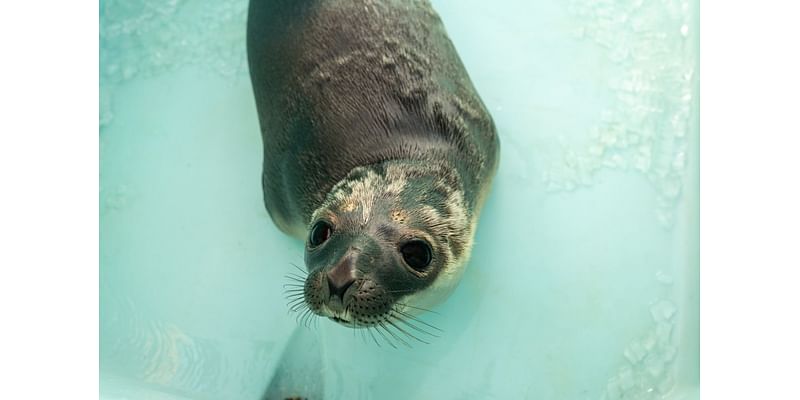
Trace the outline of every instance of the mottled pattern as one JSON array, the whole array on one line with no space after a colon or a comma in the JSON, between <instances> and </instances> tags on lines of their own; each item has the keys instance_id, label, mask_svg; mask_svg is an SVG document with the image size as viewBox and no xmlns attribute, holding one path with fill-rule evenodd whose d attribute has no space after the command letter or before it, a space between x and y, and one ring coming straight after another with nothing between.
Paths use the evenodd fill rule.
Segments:
<instances>
[{"instance_id":1,"label":"mottled pattern","mask_svg":"<svg viewBox=\"0 0 800 400\"><path fill-rule=\"evenodd\" d=\"M434 247L437 258L443 260L445 274L457 269L465 262L472 244L476 214L470 212L466 207L460 179L455 172L440 162L432 164L389 162L382 165L357 168L333 188L323 204L312 217L312 222L327 214L336 219L336 214L358 212L360 228L364 229L374 219L388 219L399 225L408 227L415 226L420 228L425 237Z\"/></svg>"}]
</instances>

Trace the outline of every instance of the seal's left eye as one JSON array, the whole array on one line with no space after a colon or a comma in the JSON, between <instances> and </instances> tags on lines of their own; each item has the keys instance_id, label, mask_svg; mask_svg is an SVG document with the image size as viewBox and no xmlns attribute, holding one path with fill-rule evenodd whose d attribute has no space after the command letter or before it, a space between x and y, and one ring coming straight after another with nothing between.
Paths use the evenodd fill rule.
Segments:
<instances>
[{"instance_id":1,"label":"seal's left eye","mask_svg":"<svg viewBox=\"0 0 800 400\"><path fill-rule=\"evenodd\" d=\"M312 227L309 238L309 242L311 247L316 247L320 245L329 239L332 234L333 228L328 222L324 221L319 221Z\"/></svg>"}]
</instances>

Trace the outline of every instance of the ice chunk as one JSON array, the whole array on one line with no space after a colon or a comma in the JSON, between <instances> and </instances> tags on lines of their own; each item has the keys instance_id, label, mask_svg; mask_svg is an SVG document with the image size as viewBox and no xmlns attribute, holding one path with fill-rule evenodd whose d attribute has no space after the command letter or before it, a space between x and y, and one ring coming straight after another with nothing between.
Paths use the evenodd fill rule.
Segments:
<instances>
[{"instance_id":1,"label":"ice chunk","mask_svg":"<svg viewBox=\"0 0 800 400\"><path fill-rule=\"evenodd\" d=\"M659 347L663 347L669 344L670 336L673 328L673 324L665 322L658 322L656 325L656 335Z\"/></svg>"},{"instance_id":2,"label":"ice chunk","mask_svg":"<svg viewBox=\"0 0 800 400\"><path fill-rule=\"evenodd\" d=\"M680 193L682 184L681 180L673 177L671 177L664 181L661 188L662 192L665 197L669 199L673 199L677 198Z\"/></svg>"},{"instance_id":3,"label":"ice chunk","mask_svg":"<svg viewBox=\"0 0 800 400\"><path fill-rule=\"evenodd\" d=\"M618 379L615 377L613 377L608 380L606 391L607 399L610 400L616 400L622 398L623 392Z\"/></svg>"},{"instance_id":4,"label":"ice chunk","mask_svg":"<svg viewBox=\"0 0 800 400\"><path fill-rule=\"evenodd\" d=\"M635 376L633 371L629 366L625 366L620 370L619 379L619 384L623 391L627 391L633 388L636 384Z\"/></svg>"},{"instance_id":5,"label":"ice chunk","mask_svg":"<svg viewBox=\"0 0 800 400\"><path fill-rule=\"evenodd\" d=\"M664 361L662 357L657 353L651 353L644 359L644 367L647 372L654 378L658 378L664 371Z\"/></svg>"},{"instance_id":6,"label":"ice chunk","mask_svg":"<svg viewBox=\"0 0 800 400\"><path fill-rule=\"evenodd\" d=\"M656 279L661 283L667 285L671 285L673 282L673 278L668 274L661 270L659 270L656 274Z\"/></svg>"},{"instance_id":7,"label":"ice chunk","mask_svg":"<svg viewBox=\"0 0 800 400\"><path fill-rule=\"evenodd\" d=\"M663 207L658 209L656 213L659 224L665 228L671 228L674 222L674 214L670 208Z\"/></svg>"},{"instance_id":8,"label":"ice chunk","mask_svg":"<svg viewBox=\"0 0 800 400\"><path fill-rule=\"evenodd\" d=\"M662 379L657 382L656 388L660 394L665 395L673 388L674 384L674 379L671 374L665 374Z\"/></svg>"},{"instance_id":9,"label":"ice chunk","mask_svg":"<svg viewBox=\"0 0 800 400\"><path fill-rule=\"evenodd\" d=\"M667 300L662 300L657 303L651 307L650 311L655 321L666 321L670 320L677 310L674 304Z\"/></svg>"},{"instance_id":10,"label":"ice chunk","mask_svg":"<svg viewBox=\"0 0 800 400\"><path fill-rule=\"evenodd\" d=\"M635 365L641 361L647 353L645 349L639 341L634 341L624 350L624 355L630 363Z\"/></svg>"},{"instance_id":11,"label":"ice chunk","mask_svg":"<svg viewBox=\"0 0 800 400\"><path fill-rule=\"evenodd\" d=\"M642 344L646 350L648 352L652 350L655 346L657 343L657 338L655 330L650 330L647 334L642 340Z\"/></svg>"},{"instance_id":12,"label":"ice chunk","mask_svg":"<svg viewBox=\"0 0 800 400\"><path fill-rule=\"evenodd\" d=\"M666 345L662 351L663 353L663 358L666 363L668 363L672 361L677 353L677 347L672 345Z\"/></svg>"}]
</instances>

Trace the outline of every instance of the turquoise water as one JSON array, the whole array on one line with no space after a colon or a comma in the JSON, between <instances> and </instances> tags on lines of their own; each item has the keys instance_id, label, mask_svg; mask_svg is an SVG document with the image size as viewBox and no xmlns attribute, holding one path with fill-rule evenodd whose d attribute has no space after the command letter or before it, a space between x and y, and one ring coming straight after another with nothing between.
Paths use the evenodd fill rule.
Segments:
<instances>
[{"instance_id":1,"label":"turquoise water","mask_svg":"<svg viewBox=\"0 0 800 400\"><path fill-rule=\"evenodd\" d=\"M423 318L444 332L430 344L396 349L324 319L309 328L300 327L287 309L282 287L294 264L303 265L303 244L280 234L264 210L260 186L261 142L245 59L246 0L109 0L100 2L100 203L101 397L105 399L256 399L290 395L332 399L661 399L699 398L698 135L698 2L651 0L433 1L477 88L495 120L502 143L501 165L478 229L472 259L460 285L450 299Z\"/></svg>"}]
</instances>

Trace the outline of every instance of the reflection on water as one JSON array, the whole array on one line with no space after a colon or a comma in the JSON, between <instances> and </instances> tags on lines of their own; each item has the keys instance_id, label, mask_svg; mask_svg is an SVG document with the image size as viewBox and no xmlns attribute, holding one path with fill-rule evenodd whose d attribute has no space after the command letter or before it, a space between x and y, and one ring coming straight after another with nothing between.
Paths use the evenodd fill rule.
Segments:
<instances>
[{"instance_id":1,"label":"reflection on water","mask_svg":"<svg viewBox=\"0 0 800 400\"><path fill-rule=\"evenodd\" d=\"M104 299L105 307L111 310L109 314L104 314L101 356L105 365L100 375L121 375L138 381L143 387L166 389L170 392L189 397L198 394L211 398L257 398L266 377L270 375L280 353L274 340L245 341L232 338L222 340L191 336L172 323L145 318L138 312L130 299Z\"/></svg>"}]
</instances>

